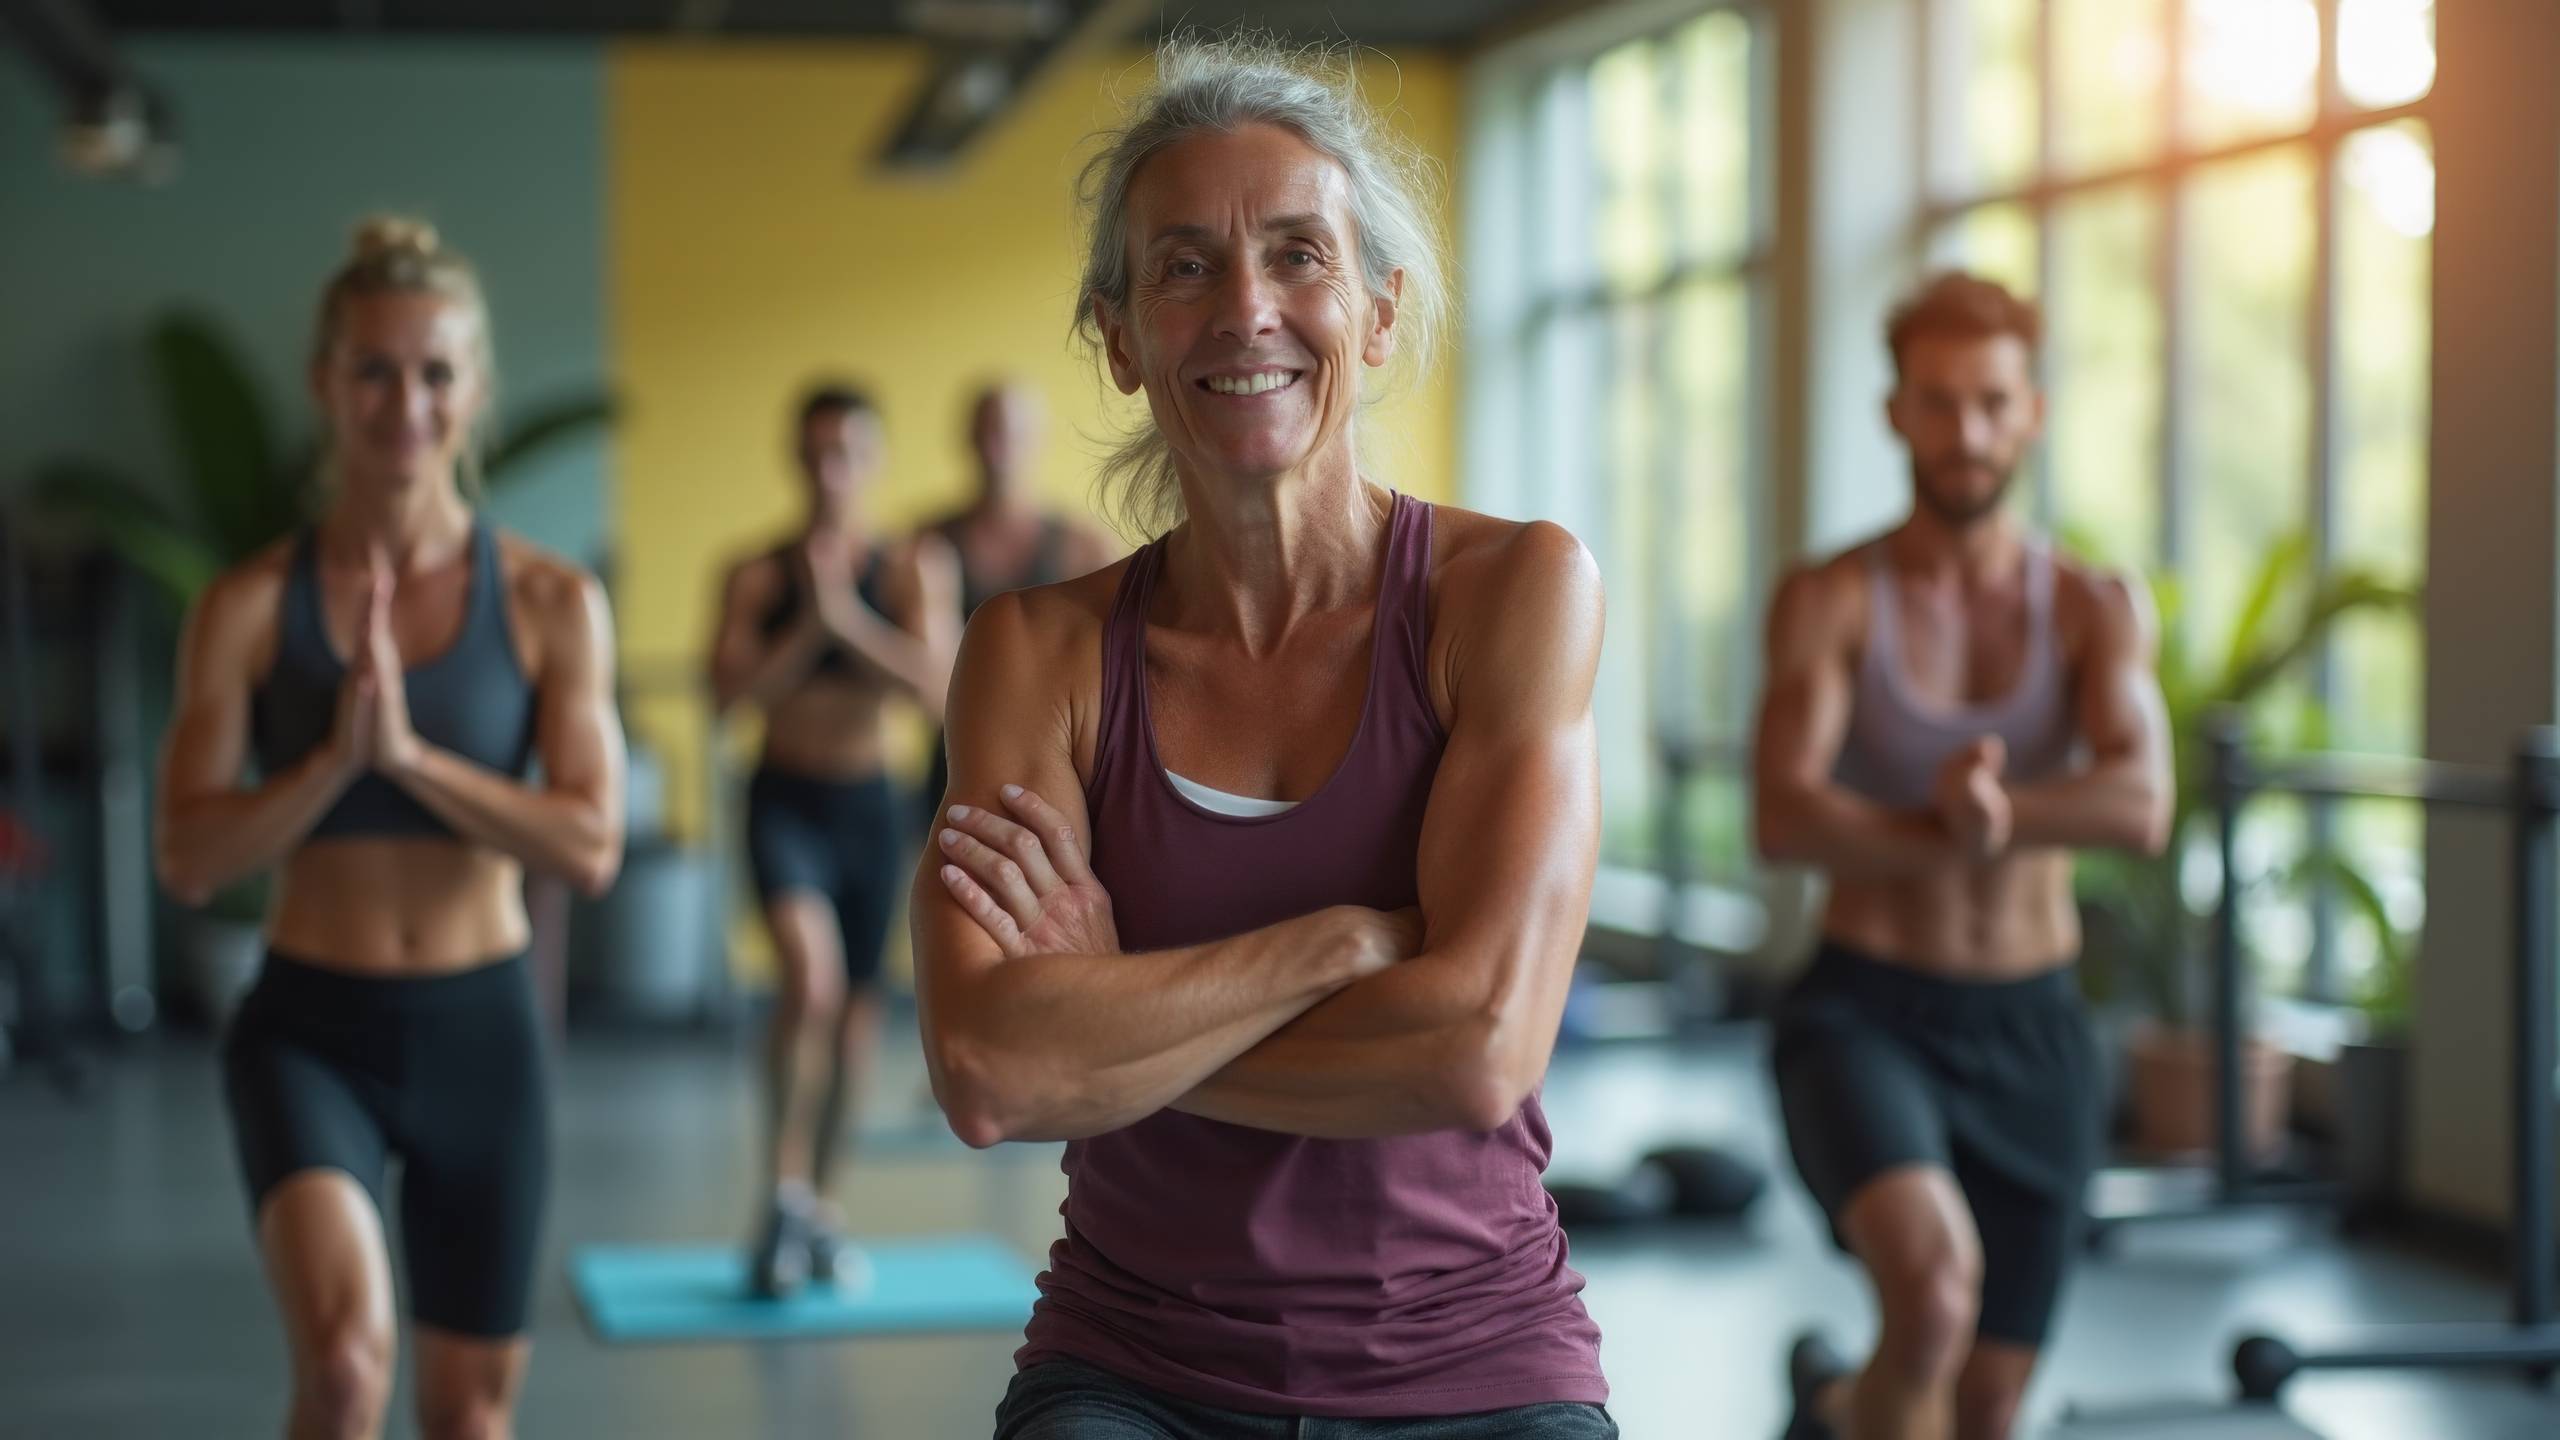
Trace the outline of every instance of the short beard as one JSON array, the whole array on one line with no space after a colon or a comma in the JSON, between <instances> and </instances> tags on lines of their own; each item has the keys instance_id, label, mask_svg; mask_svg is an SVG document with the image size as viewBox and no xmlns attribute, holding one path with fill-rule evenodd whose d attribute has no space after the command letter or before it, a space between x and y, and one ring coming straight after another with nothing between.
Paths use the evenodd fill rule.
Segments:
<instances>
[{"instance_id":1,"label":"short beard","mask_svg":"<svg viewBox=\"0 0 2560 1440\"><path fill-rule=\"evenodd\" d=\"M1979 501L1961 504L1951 504L1943 501L1915 462L1913 474L1915 500L1936 520L1949 529L1965 530L1997 512L2006 501L2016 475L2015 465L1999 471L1995 485Z\"/></svg>"}]
</instances>

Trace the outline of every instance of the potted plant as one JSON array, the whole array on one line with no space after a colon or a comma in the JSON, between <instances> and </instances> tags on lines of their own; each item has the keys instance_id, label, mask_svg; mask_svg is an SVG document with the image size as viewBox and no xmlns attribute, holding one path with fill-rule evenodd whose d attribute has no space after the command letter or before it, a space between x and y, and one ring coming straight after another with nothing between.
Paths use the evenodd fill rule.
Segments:
<instances>
[{"instance_id":1,"label":"potted plant","mask_svg":"<svg viewBox=\"0 0 2560 1440\"><path fill-rule=\"evenodd\" d=\"M2406 937L2390 926L2385 914L2375 963L2356 996L2363 1036L2341 1046L2337 1062L2337 1119L2340 1175L2347 1188L2352 1213L2389 1214L2399 1206L2405 1149L2410 1021L2414 991L2414 956ZM2358 906L2370 905L2380 914L2379 901L2367 886Z\"/></svg>"},{"instance_id":2,"label":"potted plant","mask_svg":"<svg viewBox=\"0 0 2560 1440\"><path fill-rule=\"evenodd\" d=\"M2173 575L2152 579L2161 617L2158 670L2173 751L2174 794L2169 843L2158 857L2090 852L2077 863L2078 894L2091 921L2085 975L2102 1015L2135 1016L2121 1039L2134 1148L2159 1155L2211 1149L2218 1068L2209 1034L2210 919L2219 894L2219 878L2199 877L2191 859L2211 842L2211 728L2228 718L2257 753L2315 746L2324 726L2315 704L2282 686L2348 614L2414 609L2417 592L2362 570L2315 574L2307 536L2280 540L2264 557L2227 636L2206 644L2183 624L2184 591ZM2269 1159L2281 1148L2289 1105L2290 1055L2250 1035L2246 1045L2248 1107L2243 1120L2250 1153ZM2325 849L2243 879L2248 893L2305 893L2324 880L2349 897L2372 897L2372 888L2343 855Z\"/></svg>"},{"instance_id":3,"label":"potted plant","mask_svg":"<svg viewBox=\"0 0 2560 1440\"><path fill-rule=\"evenodd\" d=\"M150 487L108 464L74 457L41 464L30 491L37 511L92 535L129 566L149 577L176 608L185 608L214 576L303 525L314 514L316 443L279 447L273 409L253 373L216 323L183 308L165 314L150 326L145 349L158 399L182 465L181 485ZM262 877L234 887L198 911L179 949L185 979L199 1008L219 1021L256 970L256 937L267 895ZM492 490L521 472L526 459L560 441L609 422L614 405L602 395L581 395L536 409L508 425L482 461L482 485Z\"/></svg>"}]
</instances>

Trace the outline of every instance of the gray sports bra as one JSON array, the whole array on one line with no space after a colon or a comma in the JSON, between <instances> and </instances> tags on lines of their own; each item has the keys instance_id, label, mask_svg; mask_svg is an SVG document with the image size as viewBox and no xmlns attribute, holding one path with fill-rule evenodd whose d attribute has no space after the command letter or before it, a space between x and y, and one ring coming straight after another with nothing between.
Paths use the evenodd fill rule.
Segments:
<instances>
[{"instance_id":1,"label":"gray sports bra","mask_svg":"<svg viewBox=\"0 0 2560 1440\"><path fill-rule=\"evenodd\" d=\"M497 771L521 778L528 772L533 753L535 692L519 661L510 635L500 554L493 527L475 520L469 546L472 571L463 622L453 642L441 654L403 672L411 725L422 739ZM252 695L252 744L258 766L268 776L289 768L325 741L333 725L347 666L331 645L322 615L315 536L307 530L296 544L282 601L275 663ZM395 784L375 773L355 779L311 832L311 838L357 835L452 835L451 827Z\"/></svg>"}]
</instances>

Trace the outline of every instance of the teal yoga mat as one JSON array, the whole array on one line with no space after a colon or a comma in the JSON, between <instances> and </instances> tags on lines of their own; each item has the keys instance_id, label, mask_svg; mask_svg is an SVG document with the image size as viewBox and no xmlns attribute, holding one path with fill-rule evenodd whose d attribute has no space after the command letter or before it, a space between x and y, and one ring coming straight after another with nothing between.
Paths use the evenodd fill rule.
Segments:
<instances>
[{"instance_id":1,"label":"teal yoga mat","mask_svg":"<svg viewBox=\"0 0 2560 1440\"><path fill-rule=\"evenodd\" d=\"M1017 1330L1027 1321L1035 1296L1034 1265L990 1235L889 1238L860 1244L871 1265L868 1284L809 1288L784 1301L759 1300L747 1294L743 1252L735 1245L589 1245L576 1248L570 1260L573 1284L591 1328L602 1341L630 1343L816 1338L983 1330Z\"/></svg>"}]
</instances>

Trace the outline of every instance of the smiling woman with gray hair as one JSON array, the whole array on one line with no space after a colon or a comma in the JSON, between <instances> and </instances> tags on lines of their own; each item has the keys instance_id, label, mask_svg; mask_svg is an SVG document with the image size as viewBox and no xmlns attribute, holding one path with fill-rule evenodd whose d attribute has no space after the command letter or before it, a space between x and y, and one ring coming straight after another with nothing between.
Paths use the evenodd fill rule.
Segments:
<instances>
[{"instance_id":1,"label":"smiling woman with gray hair","mask_svg":"<svg viewBox=\"0 0 2560 1440\"><path fill-rule=\"evenodd\" d=\"M1601 639L1601 587L1588 553L1565 531L1425 504L1364 475L1354 434L1363 378L1402 357L1423 364L1442 304L1429 175L1360 103L1346 64L1229 40L1167 46L1156 87L1085 172L1092 240L1078 324L1123 394L1145 393L1149 416L1109 462L1123 512L1163 532L1134 556L1084 579L996 597L971 622L948 707L952 805L914 892L921 1014L935 1091L955 1131L973 1145L1062 1138L1070 1195L996 1434L1027 1439L1290 1435L1301 1418L1360 1419L1362 1435L1613 1437L1594 1328L1540 1178L1551 1143L1538 1096L1587 912L1599 817L1590 693Z\"/></svg>"},{"instance_id":2,"label":"smiling woman with gray hair","mask_svg":"<svg viewBox=\"0 0 2560 1440\"><path fill-rule=\"evenodd\" d=\"M1087 251L1073 329L1089 348L1100 351L1108 345L1105 315L1127 312L1135 271L1129 240L1132 183L1142 163L1179 141L1202 133L1230 133L1249 123L1289 130L1341 170L1342 197L1358 239L1357 276L1369 293L1393 304L1393 366L1407 375L1428 373L1435 358L1447 307L1438 226L1430 216L1438 198L1435 164L1385 127L1353 90L1347 66L1338 78L1298 57L1246 39L1221 43L1171 42L1158 54L1158 88L1134 117L1084 166L1079 193L1087 218ZM1182 498L1171 443L1155 423L1137 426L1107 460L1100 480L1117 495L1122 521L1151 534L1180 518Z\"/></svg>"}]
</instances>

